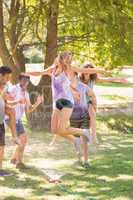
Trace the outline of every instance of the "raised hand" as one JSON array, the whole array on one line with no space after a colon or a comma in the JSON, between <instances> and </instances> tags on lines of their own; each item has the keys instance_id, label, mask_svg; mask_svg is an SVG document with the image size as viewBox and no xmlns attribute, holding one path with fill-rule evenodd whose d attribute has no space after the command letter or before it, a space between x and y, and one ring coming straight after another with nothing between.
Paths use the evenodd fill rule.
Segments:
<instances>
[{"instance_id":1,"label":"raised hand","mask_svg":"<svg viewBox=\"0 0 133 200\"><path fill-rule=\"evenodd\" d=\"M26 104L26 100L27 99L23 98L19 100L19 103L22 104Z\"/></svg>"},{"instance_id":2,"label":"raised hand","mask_svg":"<svg viewBox=\"0 0 133 200\"><path fill-rule=\"evenodd\" d=\"M37 103L38 105L44 102L44 97L41 95L40 94L37 98Z\"/></svg>"},{"instance_id":3,"label":"raised hand","mask_svg":"<svg viewBox=\"0 0 133 200\"><path fill-rule=\"evenodd\" d=\"M21 145L21 143L18 137L13 137L13 142L18 145Z\"/></svg>"}]
</instances>

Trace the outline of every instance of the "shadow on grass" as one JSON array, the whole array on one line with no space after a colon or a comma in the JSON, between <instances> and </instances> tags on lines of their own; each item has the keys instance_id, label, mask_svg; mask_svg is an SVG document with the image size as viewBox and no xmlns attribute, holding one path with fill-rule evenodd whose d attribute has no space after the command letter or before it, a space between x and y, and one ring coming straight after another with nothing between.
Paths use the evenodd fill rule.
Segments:
<instances>
[{"instance_id":1,"label":"shadow on grass","mask_svg":"<svg viewBox=\"0 0 133 200\"><path fill-rule=\"evenodd\" d=\"M4 200L26 200L24 198L12 196L10 196L3 199Z\"/></svg>"},{"instance_id":2,"label":"shadow on grass","mask_svg":"<svg viewBox=\"0 0 133 200\"><path fill-rule=\"evenodd\" d=\"M133 83L123 84L125 83L121 84L123 83L98 83L97 85L99 86L112 87L116 88L119 87L127 88L128 87L133 87Z\"/></svg>"},{"instance_id":3,"label":"shadow on grass","mask_svg":"<svg viewBox=\"0 0 133 200\"><path fill-rule=\"evenodd\" d=\"M28 154L30 155L29 159L38 160L46 159L51 163L51 167L54 168L54 167L65 174L61 179L63 183L59 184L49 183L45 178L43 179L44 174L41 169L34 167L30 170L24 171L17 174L13 177L7 177L3 180L0 180L0 186L16 189L18 188L27 189L31 189L32 191L33 200L40 199L45 195L44 199L51 199L51 195L53 198L53 200L59 197L62 200L68 198L68 199L83 200L97 199L102 200L112 200L119 197L123 200L126 199L133 200L133 158L132 154L133 150L132 125L132 118L124 116L112 116L103 118L98 117L98 131L101 138L101 142L99 146L98 151L96 155L91 155L91 167L88 169L83 168L83 166L77 166L72 163L76 156L73 152L71 145L64 140L56 143L50 151L47 141L50 141L50 135L46 134L47 140L45 140L44 133L36 135L31 135L33 141L37 141L36 150L34 144L35 143L31 143L31 147L32 154ZM24 200L24 199L16 196L20 195L16 195L8 197L3 200ZM124 127L128 128L126 134L120 134L125 132L125 128L123 132ZM54 164L58 162L61 164L56 168ZM27 196L25 200L30 200L31 199ZM59 162L63 160L66 162ZM37 150L38 154L35 154ZM69 160L71 164L69 166Z\"/></svg>"},{"instance_id":4,"label":"shadow on grass","mask_svg":"<svg viewBox=\"0 0 133 200\"><path fill-rule=\"evenodd\" d=\"M38 169L38 168L33 166L29 166L29 169L23 170L18 170L24 174L27 174L29 177L29 175L32 176L43 176L44 175L42 171L43 170Z\"/></svg>"},{"instance_id":5,"label":"shadow on grass","mask_svg":"<svg viewBox=\"0 0 133 200\"><path fill-rule=\"evenodd\" d=\"M64 171L67 173L62 179L64 183L57 185L51 185L46 188L41 188L32 192L36 195L43 195L44 193L48 196L52 195L55 197L59 196L63 198L69 195L73 197L73 199L97 199L105 200L112 199L120 197L120 196L124 198L133 199L133 194L132 190L133 186L133 170L132 153L133 149L132 130L132 117L122 116L112 116L107 118L98 119L100 126L104 123L109 131L109 134L102 134L102 139L105 139L99 150L98 154L95 157L93 154L92 165L88 171L81 166L77 167L73 165L66 165L60 166L60 170ZM47 154L47 158L53 154L53 158L60 160L66 158L69 160L75 155L72 152L72 148L70 148L70 143L62 142L55 146L55 150ZM103 133L103 129L99 129L100 132ZM125 133L126 130L126 135L120 133ZM101 148L103 144L104 148Z\"/></svg>"},{"instance_id":6,"label":"shadow on grass","mask_svg":"<svg viewBox=\"0 0 133 200\"><path fill-rule=\"evenodd\" d=\"M64 177L64 181L69 182L73 181L72 185L71 186L72 193L78 188L84 188L84 192L89 191L88 195L91 196L95 197L104 196L100 199L106 199L104 200L116 198L123 195L133 199L133 194L132 190L133 186L133 163L131 159L132 152L133 148L130 148L130 151L128 150L123 153L123 155L119 156L119 153L123 150L120 147L119 151L110 150L109 152L105 153L98 160L98 156L92 163L92 166L87 170L78 170L77 168L75 172L73 168L70 173ZM76 195L79 195L79 197L86 197L83 192L81 193L76 192ZM69 194L69 192L66 193ZM127 156L130 155L129 157Z\"/></svg>"},{"instance_id":7,"label":"shadow on grass","mask_svg":"<svg viewBox=\"0 0 133 200\"><path fill-rule=\"evenodd\" d=\"M39 186L42 180L36 179L36 178L44 176L43 172L40 170L34 167L33 168L26 170L20 171L13 176L8 177L4 177L4 179L2 180L0 180L0 186L6 187L14 189L33 189L37 190L41 187ZM14 171L13 172L14 174Z\"/></svg>"},{"instance_id":8,"label":"shadow on grass","mask_svg":"<svg viewBox=\"0 0 133 200\"><path fill-rule=\"evenodd\" d=\"M104 121L110 129L120 132L120 133L133 134L133 116L127 117L126 115L122 114L120 115L118 115L106 117L98 117L99 123Z\"/></svg>"},{"instance_id":9,"label":"shadow on grass","mask_svg":"<svg viewBox=\"0 0 133 200\"><path fill-rule=\"evenodd\" d=\"M37 184L41 183L40 182L36 180L34 180L31 178L26 177L23 181L23 178L21 181L21 178L15 177L11 176L13 177L5 177L4 180L1 181L0 179L0 185L3 186L14 189L22 188L20 189L24 188L23 189L29 188L33 187L31 188L36 188Z\"/></svg>"}]
</instances>

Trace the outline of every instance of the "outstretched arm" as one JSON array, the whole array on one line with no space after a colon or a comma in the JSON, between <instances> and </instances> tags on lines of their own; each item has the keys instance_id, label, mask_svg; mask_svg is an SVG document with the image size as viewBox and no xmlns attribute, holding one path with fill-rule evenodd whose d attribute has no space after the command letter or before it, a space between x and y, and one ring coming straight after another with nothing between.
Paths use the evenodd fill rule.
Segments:
<instances>
[{"instance_id":1,"label":"outstretched arm","mask_svg":"<svg viewBox=\"0 0 133 200\"><path fill-rule=\"evenodd\" d=\"M117 77L119 78L115 77L107 77L109 78L102 77L98 77L96 81L98 82L102 82L100 83L105 82L111 82L120 83L127 84L130 82L124 78L121 78Z\"/></svg>"},{"instance_id":2,"label":"outstretched arm","mask_svg":"<svg viewBox=\"0 0 133 200\"><path fill-rule=\"evenodd\" d=\"M28 75L35 76L40 76L47 75L51 76L52 73L55 67L56 66L53 66L49 67L46 69L40 72L39 71L37 72L27 72L24 74Z\"/></svg>"},{"instance_id":3,"label":"outstretched arm","mask_svg":"<svg viewBox=\"0 0 133 200\"><path fill-rule=\"evenodd\" d=\"M71 67L72 71L79 73L84 73L93 74L97 73L104 74L109 74L110 72L103 70L105 69L99 69L101 68L97 69L99 68L83 68L73 67L74 66Z\"/></svg>"}]
</instances>

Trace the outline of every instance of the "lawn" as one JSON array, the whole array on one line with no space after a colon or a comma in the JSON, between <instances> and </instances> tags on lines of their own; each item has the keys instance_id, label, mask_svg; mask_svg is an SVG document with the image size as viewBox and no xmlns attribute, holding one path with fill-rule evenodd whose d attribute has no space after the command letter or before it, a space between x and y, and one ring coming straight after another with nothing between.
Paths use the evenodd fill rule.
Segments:
<instances>
[{"instance_id":1,"label":"lawn","mask_svg":"<svg viewBox=\"0 0 133 200\"><path fill-rule=\"evenodd\" d=\"M133 198L133 128L132 124L133 118L124 116L111 116L104 118L98 117L97 121L99 144L97 148L97 152L90 152L91 167L86 170L83 166L75 164L76 158L74 148L72 145L62 139L57 141L54 147L48 147L52 137L48 132L40 132L32 131L27 128L29 135L29 144L26 150L25 160L32 169L20 172L11 165L9 161L12 152L14 148L8 135L7 140L6 158L4 164L7 169L15 174L11 177L0 177L0 200L66 200L98 200L96 199L105 200L132 200ZM59 172L63 175L61 179L62 183L59 184L49 183L44 173L47 170L53 170Z\"/></svg>"},{"instance_id":2,"label":"lawn","mask_svg":"<svg viewBox=\"0 0 133 200\"><path fill-rule=\"evenodd\" d=\"M129 102L133 102L133 83L126 84L114 83L99 83L101 84L97 84L94 89L95 93L97 96L97 100L99 105L105 104L109 105L114 104L125 104Z\"/></svg>"}]
</instances>

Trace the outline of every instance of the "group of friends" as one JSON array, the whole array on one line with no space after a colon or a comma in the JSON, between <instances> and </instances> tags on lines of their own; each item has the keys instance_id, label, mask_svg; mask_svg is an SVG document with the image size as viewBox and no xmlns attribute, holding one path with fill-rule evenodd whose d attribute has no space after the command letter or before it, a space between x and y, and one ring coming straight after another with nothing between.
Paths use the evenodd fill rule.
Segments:
<instances>
[{"instance_id":1,"label":"group of friends","mask_svg":"<svg viewBox=\"0 0 133 200\"><path fill-rule=\"evenodd\" d=\"M19 169L28 169L23 160L24 152L27 142L27 134L22 120L25 113L29 113L35 111L38 106L44 102L43 96L41 95L38 96L35 103L32 105L30 101L30 96L27 88L29 84L30 80L30 76L46 76L46 75L51 77L51 83L53 102L53 110L51 118L51 132L53 133L53 137L52 141L49 145L54 145L56 138L62 137L69 141L74 145L78 158L79 162L83 162L82 163L85 168L90 166L88 159L89 146L93 144L95 145L99 143L98 142L96 131L96 117L97 103L96 96L93 90L93 87L96 81L116 82L123 83L127 83L126 79L120 78L104 78L99 74L104 74L106 75L111 74L106 71L102 69L97 68L91 63L85 64L82 68L76 67L72 65L73 57L72 52L63 52L58 55L54 61L53 65L40 72L28 72L20 74L18 83L14 85L10 83L12 83L12 71L10 67L6 66L1 66L0 69L0 176L7 176L10 174L2 169L2 164L4 157L5 135L5 124L9 126L11 130L13 140L16 147L15 151L11 158L11 163L15 165ZM83 161L82 158L82 153L83 155Z\"/></svg>"}]
</instances>

